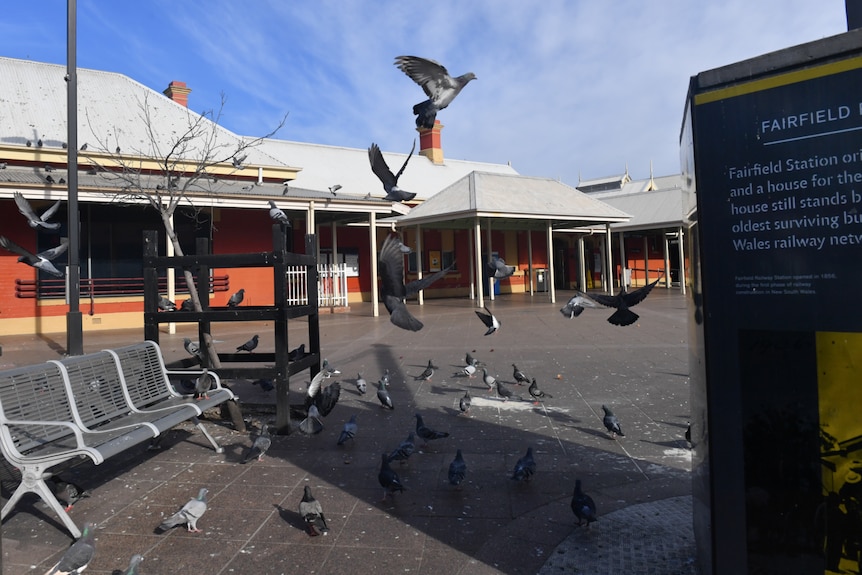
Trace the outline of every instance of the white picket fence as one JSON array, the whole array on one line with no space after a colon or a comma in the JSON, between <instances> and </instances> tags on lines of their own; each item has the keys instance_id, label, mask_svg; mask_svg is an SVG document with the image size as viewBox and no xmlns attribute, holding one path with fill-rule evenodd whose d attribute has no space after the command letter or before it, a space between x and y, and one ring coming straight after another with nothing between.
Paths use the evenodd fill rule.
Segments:
<instances>
[{"instance_id":1,"label":"white picket fence","mask_svg":"<svg viewBox=\"0 0 862 575\"><path fill-rule=\"evenodd\" d=\"M344 307L348 306L347 271L346 264L318 264L318 307ZM306 266L289 266L286 272L286 283L287 303L291 305L304 305L308 303L308 295L306 290L307 280Z\"/></svg>"}]
</instances>

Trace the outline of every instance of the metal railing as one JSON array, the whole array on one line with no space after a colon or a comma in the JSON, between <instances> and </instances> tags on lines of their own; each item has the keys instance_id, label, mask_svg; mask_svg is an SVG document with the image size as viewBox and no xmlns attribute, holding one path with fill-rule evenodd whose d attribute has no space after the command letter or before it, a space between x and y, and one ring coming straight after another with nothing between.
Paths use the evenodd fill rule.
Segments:
<instances>
[{"instance_id":1,"label":"metal railing","mask_svg":"<svg viewBox=\"0 0 862 575\"><path fill-rule=\"evenodd\" d=\"M143 296L143 278L138 277L118 278L80 278L80 297L139 296ZM15 297L28 299L41 298L62 298L66 297L67 279L15 279ZM230 289L229 275L210 276L209 292L224 292ZM188 290L182 277L177 277L175 290L176 294L188 294ZM160 293L165 293L167 289L167 278L163 276L158 279Z\"/></svg>"},{"instance_id":2,"label":"metal railing","mask_svg":"<svg viewBox=\"0 0 862 575\"><path fill-rule=\"evenodd\" d=\"M317 265L318 281L318 307L344 307L348 306L347 271L346 264L321 264ZM286 284L287 304L292 305L305 305L308 301L306 290L306 268L302 266L288 266L286 273Z\"/></svg>"}]
</instances>

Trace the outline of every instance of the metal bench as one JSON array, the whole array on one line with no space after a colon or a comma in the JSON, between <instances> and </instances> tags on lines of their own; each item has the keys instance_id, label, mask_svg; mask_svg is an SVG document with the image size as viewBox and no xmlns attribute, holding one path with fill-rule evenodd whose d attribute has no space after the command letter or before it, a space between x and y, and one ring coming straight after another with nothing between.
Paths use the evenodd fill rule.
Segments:
<instances>
[{"instance_id":1,"label":"metal bench","mask_svg":"<svg viewBox=\"0 0 862 575\"><path fill-rule=\"evenodd\" d=\"M156 440L163 432L187 420L193 421L219 453L223 451L197 418L205 410L236 398L229 389L222 387L217 375L211 372L213 387L206 398L198 400L178 393L170 383L169 375L192 377L202 375L200 370L167 372L158 346L152 342L144 342L114 350L108 350L0 372L0 449L7 460L21 471L23 479L0 513L0 519L5 518L25 493L34 492L55 512L75 538L82 534L45 482L51 477L51 468L79 457L89 457L97 466L106 459L148 440Z\"/></svg>"}]
</instances>

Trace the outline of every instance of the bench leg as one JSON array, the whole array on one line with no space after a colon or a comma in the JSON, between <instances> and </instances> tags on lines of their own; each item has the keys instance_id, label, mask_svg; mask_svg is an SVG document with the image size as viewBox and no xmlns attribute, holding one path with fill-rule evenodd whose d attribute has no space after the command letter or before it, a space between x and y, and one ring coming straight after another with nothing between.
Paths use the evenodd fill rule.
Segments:
<instances>
[{"instance_id":1,"label":"bench leg","mask_svg":"<svg viewBox=\"0 0 862 575\"><path fill-rule=\"evenodd\" d=\"M206 429L201 422L198 417L193 417L192 420L195 426L197 426L209 441L212 445L217 453L224 453L224 448L219 445Z\"/></svg>"},{"instance_id":2,"label":"bench leg","mask_svg":"<svg viewBox=\"0 0 862 575\"><path fill-rule=\"evenodd\" d=\"M54 511L76 540L81 537L81 532L50 489L45 481L51 474L44 471L41 466L33 466L22 469L22 478L21 482L0 513L0 519L5 518L11 511L24 494L29 492L37 495Z\"/></svg>"}]
</instances>

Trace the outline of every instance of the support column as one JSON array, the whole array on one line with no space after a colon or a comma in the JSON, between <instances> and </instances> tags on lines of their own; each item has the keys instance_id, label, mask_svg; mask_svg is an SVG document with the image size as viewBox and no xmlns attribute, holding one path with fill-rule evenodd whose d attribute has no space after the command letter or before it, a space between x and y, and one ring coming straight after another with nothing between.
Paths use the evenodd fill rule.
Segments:
<instances>
[{"instance_id":1,"label":"support column","mask_svg":"<svg viewBox=\"0 0 862 575\"><path fill-rule=\"evenodd\" d=\"M624 232L619 232L619 243L620 263L621 267L620 272L620 287L622 288L629 289L625 282L625 270L627 267L627 261L625 253Z\"/></svg>"},{"instance_id":2,"label":"support column","mask_svg":"<svg viewBox=\"0 0 862 575\"><path fill-rule=\"evenodd\" d=\"M340 296L339 290L338 277L340 277L336 272L339 263L337 237L337 225L335 220L333 220L331 226L331 235L332 257L330 269L328 274L328 279L330 283L330 295L331 301L330 306L334 308L336 299Z\"/></svg>"},{"instance_id":3,"label":"support column","mask_svg":"<svg viewBox=\"0 0 862 575\"><path fill-rule=\"evenodd\" d=\"M667 234L662 229L663 241L664 269L665 271L665 286L667 290L671 288L670 261L669 254L669 243L667 238Z\"/></svg>"},{"instance_id":4,"label":"support column","mask_svg":"<svg viewBox=\"0 0 862 575\"><path fill-rule=\"evenodd\" d=\"M644 267L645 265L645 285L650 283L649 266L649 262L648 239L646 234L643 239Z\"/></svg>"},{"instance_id":5,"label":"support column","mask_svg":"<svg viewBox=\"0 0 862 575\"><path fill-rule=\"evenodd\" d=\"M546 228L547 238L548 262L548 291L550 302L555 304L555 300L554 261L554 257L552 236L553 230L552 225L552 221L548 219Z\"/></svg>"},{"instance_id":6,"label":"support column","mask_svg":"<svg viewBox=\"0 0 862 575\"><path fill-rule=\"evenodd\" d=\"M680 225L678 229L679 245L678 243L679 262L680 268L678 273L680 286L680 293L684 296L686 292L685 283L685 270L684 247L684 234L683 229Z\"/></svg>"},{"instance_id":7,"label":"support column","mask_svg":"<svg viewBox=\"0 0 862 575\"><path fill-rule=\"evenodd\" d=\"M422 235L421 226L417 225L416 228L416 241L417 251L416 255L417 269L417 279L423 279L422 258ZM417 299L419 305L424 305L424 290L419 290Z\"/></svg>"},{"instance_id":8,"label":"support column","mask_svg":"<svg viewBox=\"0 0 862 575\"><path fill-rule=\"evenodd\" d=\"M475 279L475 262L473 257L469 257L470 264L469 265L469 272L470 292L469 296L470 300L476 300ZM474 242L473 238L473 234L467 232L468 242L468 253L473 253L473 246Z\"/></svg>"},{"instance_id":9,"label":"support column","mask_svg":"<svg viewBox=\"0 0 862 575\"><path fill-rule=\"evenodd\" d=\"M579 235L577 240L579 267L579 276L578 289L583 292L587 292L586 275L585 248L584 235Z\"/></svg>"},{"instance_id":10,"label":"support column","mask_svg":"<svg viewBox=\"0 0 862 575\"><path fill-rule=\"evenodd\" d=\"M481 227L480 220L477 216L476 219L474 228L475 250L475 259L477 298L477 304L480 308L484 306L484 296L483 275L481 233Z\"/></svg>"},{"instance_id":11,"label":"support column","mask_svg":"<svg viewBox=\"0 0 862 575\"><path fill-rule=\"evenodd\" d=\"M373 317L379 317L379 311L378 275L378 257L376 233L376 213L372 211L369 215L369 225L371 261L371 287L372 313Z\"/></svg>"},{"instance_id":12,"label":"support column","mask_svg":"<svg viewBox=\"0 0 862 575\"><path fill-rule=\"evenodd\" d=\"M611 246L612 242L610 225L609 223L605 225L606 229L605 254L605 267L604 280L606 291L609 293L614 293L612 262L612 250Z\"/></svg>"},{"instance_id":13,"label":"support column","mask_svg":"<svg viewBox=\"0 0 862 575\"><path fill-rule=\"evenodd\" d=\"M491 225L490 217L487 221L486 238L488 254L488 262L490 262L492 257ZM488 298L490 301L494 301L495 282L497 281L492 276L489 280L489 289ZM479 267L481 279L484 279L485 275L485 267Z\"/></svg>"},{"instance_id":14,"label":"support column","mask_svg":"<svg viewBox=\"0 0 862 575\"><path fill-rule=\"evenodd\" d=\"M528 237L528 263L529 283L529 287L530 295L533 296L534 294L534 274L532 252L532 237L531 230L527 230Z\"/></svg>"}]
</instances>

